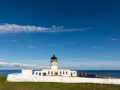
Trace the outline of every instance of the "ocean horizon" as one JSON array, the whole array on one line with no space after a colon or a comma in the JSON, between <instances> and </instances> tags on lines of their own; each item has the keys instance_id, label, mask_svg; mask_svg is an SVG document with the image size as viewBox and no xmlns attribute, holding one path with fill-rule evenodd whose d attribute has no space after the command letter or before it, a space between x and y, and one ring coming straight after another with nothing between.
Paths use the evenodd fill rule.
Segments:
<instances>
[{"instance_id":1,"label":"ocean horizon","mask_svg":"<svg viewBox=\"0 0 120 90\"><path fill-rule=\"evenodd\" d=\"M100 75L111 76L120 78L120 70L76 70L77 72L77 74L82 73L93 74ZM21 70L0 70L0 75L7 76L9 74L17 73L21 73ZM34 71L34 70L33 69L33 71Z\"/></svg>"}]
</instances>

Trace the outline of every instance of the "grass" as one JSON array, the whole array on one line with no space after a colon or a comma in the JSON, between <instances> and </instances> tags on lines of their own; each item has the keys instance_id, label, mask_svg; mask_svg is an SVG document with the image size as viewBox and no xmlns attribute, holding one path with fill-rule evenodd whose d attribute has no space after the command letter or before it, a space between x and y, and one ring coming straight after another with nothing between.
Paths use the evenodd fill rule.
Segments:
<instances>
[{"instance_id":1,"label":"grass","mask_svg":"<svg viewBox=\"0 0 120 90\"><path fill-rule=\"evenodd\" d=\"M0 76L0 90L120 90L120 85L113 85L107 84L109 85L105 84L98 84L82 83L77 83L79 84L73 83L57 83L41 82L6 82L6 77L2 76Z\"/></svg>"}]
</instances>

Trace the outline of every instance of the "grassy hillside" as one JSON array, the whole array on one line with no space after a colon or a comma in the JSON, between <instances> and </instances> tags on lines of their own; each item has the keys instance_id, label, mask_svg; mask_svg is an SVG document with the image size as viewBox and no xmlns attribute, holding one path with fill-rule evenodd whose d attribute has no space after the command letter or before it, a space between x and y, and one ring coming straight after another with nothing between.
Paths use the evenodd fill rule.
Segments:
<instances>
[{"instance_id":1,"label":"grassy hillside","mask_svg":"<svg viewBox=\"0 0 120 90\"><path fill-rule=\"evenodd\" d=\"M83 83L85 84L81 83L83 84L78 83L80 84L77 84L73 83L75 84L67 83L45 83L41 82L43 83L39 82L6 82L6 77L2 76L0 76L0 90L120 90L120 85L111 85L95 84L91 84L85 83L87 84Z\"/></svg>"}]
</instances>

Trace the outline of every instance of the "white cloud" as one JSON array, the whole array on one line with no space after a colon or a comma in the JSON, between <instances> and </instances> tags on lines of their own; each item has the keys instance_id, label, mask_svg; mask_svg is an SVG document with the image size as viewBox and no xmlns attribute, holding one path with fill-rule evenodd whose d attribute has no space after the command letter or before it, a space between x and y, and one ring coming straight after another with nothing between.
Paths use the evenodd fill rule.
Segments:
<instances>
[{"instance_id":1,"label":"white cloud","mask_svg":"<svg viewBox=\"0 0 120 90\"><path fill-rule=\"evenodd\" d=\"M5 60L2 58L0 58L0 60Z\"/></svg>"},{"instance_id":2,"label":"white cloud","mask_svg":"<svg viewBox=\"0 0 120 90\"><path fill-rule=\"evenodd\" d=\"M8 40L0 40L2 42L6 42Z\"/></svg>"},{"instance_id":3,"label":"white cloud","mask_svg":"<svg viewBox=\"0 0 120 90\"><path fill-rule=\"evenodd\" d=\"M12 63L0 62L0 67L19 67L32 68L48 68L48 66L41 66L37 65L27 64L16 63L14 62Z\"/></svg>"},{"instance_id":4,"label":"white cloud","mask_svg":"<svg viewBox=\"0 0 120 90\"><path fill-rule=\"evenodd\" d=\"M1 50L6 50L7 51L12 49L6 48L5 48Z\"/></svg>"},{"instance_id":5,"label":"white cloud","mask_svg":"<svg viewBox=\"0 0 120 90\"><path fill-rule=\"evenodd\" d=\"M64 29L63 26L57 27L54 25L53 24L51 28L50 28L38 26L33 26L27 25L23 26L25 25L10 24L7 23L5 24L0 25L0 34L15 33L24 33L39 32L70 32L77 31L81 31L89 29L90 29L92 28L88 28L74 29Z\"/></svg>"},{"instance_id":6,"label":"white cloud","mask_svg":"<svg viewBox=\"0 0 120 90\"><path fill-rule=\"evenodd\" d=\"M52 25L52 28L55 29L63 29L63 26L57 27L54 25Z\"/></svg>"},{"instance_id":7,"label":"white cloud","mask_svg":"<svg viewBox=\"0 0 120 90\"><path fill-rule=\"evenodd\" d=\"M103 49L103 48L95 46L92 47L95 49Z\"/></svg>"},{"instance_id":8,"label":"white cloud","mask_svg":"<svg viewBox=\"0 0 120 90\"><path fill-rule=\"evenodd\" d=\"M56 44L52 44L49 46L56 46Z\"/></svg>"},{"instance_id":9,"label":"white cloud","mask_svg":"<svg viewBox=\"0 0 120 90\"><path fill-rule=\"evenodd\" d=\"M117 41L119 39L112 38L114 39L110 39L113 41Z\"/></svg>"},{"instance_id":10,"label":"white cloud","mask_svg":"<svg viewBox=\"0 0 120 90\"><path fill-rule=\"evenodd\" d=\"M10 40L13 42L19 42L16 40Z\"/></svg>"},{"instance_id":11,"label":"white cloud","mask_svg":"<svg viewBox=\"0 0 120 90\"><path fill-rule=\"evenodd\" d=\"M40 60L41 59L37 60L24 60L24 61L34 64L32 63L36 64L40 64L38 65L43 66L44 65L45 66L49 66L50 68L49 64L50 65L49 61L50 63L50 60L42 60L44 59Z\"/></svg>"},{"instance_id":12,"label":"white cloud","mask_svg":"<svg viewBox=\"0 0 120 90\"><path fill-rule=\"evenodd\" d=\"M102 56L108 58L113 57L115 56L110 56L106 55L108 56Z\"/></svg>"},{"instance_id":13,"label":"white cloud","mask_svg":"<svg viewBox=\"0 0 120 90\"><path fill-rule=\"evenodd\" d=\"M36 48L38 47L32 46L27 46L30 48Z\"/></svg>"},{"instance_id":14,"label":"white cloud","mask_svg":"<svg viewBox=\"0 0 120 90\"><path fill-rule=\"evenodd\" d=\"M64 43L67 44L73 44L73 45L77 43L74 42L72 43Z\"/></svg>"}]
</instances>

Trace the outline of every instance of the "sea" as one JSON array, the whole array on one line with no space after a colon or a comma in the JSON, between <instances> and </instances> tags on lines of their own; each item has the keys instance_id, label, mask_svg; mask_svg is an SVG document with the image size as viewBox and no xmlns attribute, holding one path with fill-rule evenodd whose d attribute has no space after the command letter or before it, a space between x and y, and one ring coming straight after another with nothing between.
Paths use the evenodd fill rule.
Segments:
<instances>
[{"instance_id":1,"label":"sea","mask_svg":"<svg viewBox=\"0 0 120 90\"><path fill-rule=\"evenodd\" d=\"M120 78L120 70L76 70L77 72L77 74L82 73L93 74L100 75L111 76ZM17 73L21 73L21 70L0 70L0 75L7 76L8 74Z\"/></svg>"}]
</instances>

